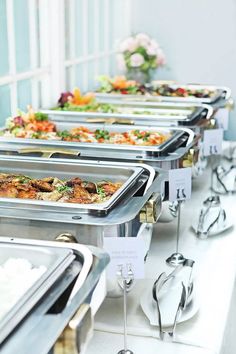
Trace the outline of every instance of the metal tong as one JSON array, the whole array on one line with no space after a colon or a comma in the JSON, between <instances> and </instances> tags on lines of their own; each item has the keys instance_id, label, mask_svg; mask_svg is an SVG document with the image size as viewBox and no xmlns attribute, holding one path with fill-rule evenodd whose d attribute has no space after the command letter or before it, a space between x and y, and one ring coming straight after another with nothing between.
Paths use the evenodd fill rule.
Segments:
<instances>
[{"instance_id":1,"label":"metal tong","mask_svg":"<svg viewBox=\"0 0 236 354\"><path fill-rule=\"evenodd\" d=\"M219 196L209 196L203 203L203 204L206 208L205 209L201 209L198 223L196 232L198 237L205 238L207 238L215 225L220 223L220 222L224 223L226 219L226 215L225 210L221 208L221 204ZM212 208L216 208L214 207L219 207L219 211L215 219L206 227L205 224L206 218Z\"/></svg>"},{"instance_id":2,"label":"metal tong","mask_svg":"<svg viewBox=\"0 0 236 354\"><path fill-rule=\"evenodd\" d=\"M152 294L153 298L156 303L157 307L158 320L159 332L159 336L162 341L173 341L175 336L176 326L180 318L182 313L185 309L188 303L189 303L189 299L192 293L193 288L192 275L192 269L195 262L190 259L185 259L184 263L181 264L177 267L168 275L164 272L160 274L160 275L154 283L152 290ZM158 294L163 285L169 280L177 275L185 265L191 268L189 278L186 286L182 281L182 289L180 298L172 327L170 331L164 331L162 324L161 313L159 303Z\"/></svg>"},{"instance_id":3,"label":"metal tong","mask_svg":"<svg viewBox=\"0 0 236 354\"><path fill-rule=\"evenodd\" d=\"M216 181L218 182L219 187L221 187L221 192L217 187L213 188L214 192L218 193L219 194L223 194L235 193L236 191L236 176L235 174L234 181L234 187L233 189L227 186L225 181L223 180L235 169L236 171L236 167L235 165L231 165L228 169L226 169L222 166L217 166L213 171L213 175L217 176L216 177Z\"/></svg>"}]
</instances>

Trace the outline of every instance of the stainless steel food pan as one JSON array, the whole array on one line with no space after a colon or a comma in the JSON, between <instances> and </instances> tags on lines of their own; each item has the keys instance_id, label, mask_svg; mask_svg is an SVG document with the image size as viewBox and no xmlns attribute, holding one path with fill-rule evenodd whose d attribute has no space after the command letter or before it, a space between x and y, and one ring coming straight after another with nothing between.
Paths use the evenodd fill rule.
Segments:
<instances>
[{"instance_id":1,"label":"stainless steel food pan","mask_svg":"<svg viewBox=\"0 0 236 354\"><path fill-rule=\"evenodd\" d=\"M103 251L94 247L87 247L77 244L68 244L57 242L39 241L1 237L0 240L0 247L4 245L10 248L13 246L22 248L42 249L46 252L52 249L54 253L65 251L73 252L75 258L71 264L62 275L44 295L24 318L18 324L15 320L11 322L12 330L4 342L0 344L0 350L2 354L18 353L23 354L29 353L33 350L34 354L44 354L48 353L66 326L72 321L77 323L76 336L79 342L84 342L88 340L88 325L92 326L92 319L91 308L94 304L90 300L99 281L100 289L104 290L105 284L100 282L101 275L109 261L108 255ZM58 304L63 303L56 312L51 309ZM72 291L70 297L65 291L69 286ZM96 300L100 301L104 296L97 293Z\"/></svg>"},{"instance_id":2,"label":"stainless steel food pan","mask_svg":"<svg viewBox=\"0 0 236 354\"><path fill-rule=\"evenodd\" d=\"M85 112L52 110L40 110L44 113L49 115L50 119L57 121L62 121L66 122L68 121L79 122L98 123L102 122L110 124L118 123L123 124L147 124L151 121L153 122L157 121L165 124L165 122L177 122L180 124L188 124L204 116L207 120L212 115L213 109L208 105L177 105L172 103L167 106L166 103L145 102L143 101L129 102L123 101L119 103L115 102L111 102L114 107L118 110L118 113Z\"/></svg>"},{"instance_id":3,"label":"stainless steel food pan","mask_svg":"<svg viewBox=\"0 0 236 354\"><path fill-rule=\"evenodd\" d=\"M61 213L66 213L91 212L101 214L105 214L109 212L119 200L125 196L126 192L133 187L144 170L141 166L131 166L119 164L104 164L101 162L77 162L53 160L40 160L40 161L21 159L10 160L12 159L2 157L0 160L0 172L4 173L21 174L27 175L36 178L42 178L48 176L54 176L60 179L67 179L75 177L80 177L85 180L89 180L95 182L106 180L114 182L122 182L123 184L119 190L106 202L98 204L87 204L65 203L26 199L8 198L0 198L0 203L10 207L15 207L25 209L40 209L43 205L45 210L57 211Z\"/></svg>"},{"instance_id":4,"label":"stainless steel food pan","mask_svg":"<svg viewBox=\"0 0 236 354\"><path fill-rule=\"evenodd\" d=\"M62 141L54 139L52 140L32 139L16 138L0 137L0 142L13 143L20 143L24 144L28 146L33 143L35 145L48 145L56 147L70 147L83 150L93 149L97 152L99 156L103 155L103 151L108 151L112 154L114 152L137 154L143 153L142 154L158 156L166 151L187 132L188 134L188 143L193 140L194 134L191 130L182 128L160 127L145 126L145 128L142 126L134 126L138 130L145 130L153 132L157 131L161 133L169 135L169 138L163 143L159 145L147 146L149 145L144 146L123 144L90 143L72 142ZM120 132L118 133L127 132L133 130L135 128L133 126L110 125L92 124L83 124L83 126L87 127L92 130L100 129L104 129L110 132ZM72 122L57 122L56 124L58 131L69 130L78 127L78 123Z\"/></svg>"},{"instance_id":5,"label":"stainless steel food pan","mask_svg":"<svg viewBox=\"0 0 236 354\"><path fill-rule=\"evenodd\" d=\"M24 205L20 204L16 198L1 198L0 205L0 217L14 218L28 220L38 220L68 224L89 225L99 226L118 225L131 221L137 216L142 208L152 195L154 193L159 192L161 195L163 191L163 182L167 179L165 171L158 169L156 171L151 167L145 164L129 163L115 163L100 161L92 163L89 161L83 161L80 165L89 166L93 166L110 167L115 166L122 171L122 167L133 169L135 166L143 172L137 179L134 188L128 188L127 193L120 198L108 214L102 217L101 213L88 213L79 207L81 206L67 209L62 206L51 207L44 201L40 201L40 205L35 206L35 204L27 204L28 200L23 201ZM33 167L40 166L44 168L45 175L48 174L49 168L53 166L54 170L65 171L70 167L70 171L72 166L77 170L78 160L65 161L64 159L60 159L52 161L44 158L38 159L28 157L23 159L15 157L0 157L1 167L7 168L8 166L9 171L14 171L20 164L22 167L22 172L29 171ZM94 174L99 171L95 169Z\"/></svg>"},{"instance_id":6,"label":"stainless steel food pan","mask_svg":"<svg viewBox=\"0 0 236 354\"><path fill-rule=\"evenodd\" d=\"M122 99L128 96L129 98L136 99L139 97L142 99L143 97L147 97L149 101L162 102L174 102L197 103L201 103L212 104L222 99L226 101L230 98L231 94L231 90L226 87L208 85L188 84L171 84L170 87L179 87L197 89L207 89L215 91L215 95L209 98L184 97L155 96L151 94L139 95L128 95L112 93L96 93L96 97L103 99L108 100L116 98Z\"/></svg>"},{"instance_id":7,"label":"stainless steel food pan","mask_svg":"<svg viewBox=\"0 0 236 354\"><path fill-rule=\"evenodd\" d=\"M38 267L42 265L46 267L46 271L41 275L23 296L19 298L12 308L8 310L0 320L0 344L12 330L12 327L15 327L32 308L37 302L47 291L63 273L67 267L71 264L75 257L71 250L63 249L52 249L51 247L45 248L37 246L36 248L29 245L25 246L17 244L13 244L2 242L0 242L0 265L4 264L9 258L22 258L27 260L31 263L33 267ZM0 292L0 302L1 300L1 295L5 295ZM19 270L15 269L16 273Z\"/></svg>"}]
</instances>

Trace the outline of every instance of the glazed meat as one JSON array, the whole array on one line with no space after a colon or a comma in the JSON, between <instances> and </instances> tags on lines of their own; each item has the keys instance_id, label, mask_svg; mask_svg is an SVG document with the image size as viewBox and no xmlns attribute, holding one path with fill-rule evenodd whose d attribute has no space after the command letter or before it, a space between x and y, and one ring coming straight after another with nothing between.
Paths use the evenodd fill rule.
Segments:
<instances>
[{"instance_id":1,"label":"glazed meat","mask_svg":"<svg viewBox=\"0 0 236 354\"><path fill-rule=\"evenodd\" d=\"M18 194L18 191L16 187L10 183L6 182L8 183L2 184L0 186L0 197L9 198L16 198Z\"/></svg>"},{"instance_id":2,"label":"glazed meat","mask_svg":"<svg viewBox=\"0 0 236 354\"><path fill-rule=\"evenodd\" d=\"M118 184L112 183L105 183L104 185L103 183L101 187L106 196L113 195L121 186L121 184L117 183Z\"/></svg>"},{"instance_id":3,"label":"glazed meat","mask_svg":"<svg viewBox=\"0 0 236 354\"><path fill-rule=\"evenodd\" d=\"M38 189L43 192L52 192L54 190L51 184L49 184L49 183L42 180L32 180L31 183L31 185L37 189Z\"/></svg>"},{"instance_id":4,"label":"glazed meat","mask_svg":"<svg viewBox=\"0 0 236 354\"><path fill-rule=\"evenodd\" d=\"M95 183L88 181L84 181L78 177L73 178L69 180L63 181L55 177L45 177L41 179L33 179L29 176L8 174L0 173L0 197L11 198L29 199L49 201L53 201L82 204L100 203L107 200L121 187L122 183L114 183L106 181Z\"/></svg>"}]
</instances>

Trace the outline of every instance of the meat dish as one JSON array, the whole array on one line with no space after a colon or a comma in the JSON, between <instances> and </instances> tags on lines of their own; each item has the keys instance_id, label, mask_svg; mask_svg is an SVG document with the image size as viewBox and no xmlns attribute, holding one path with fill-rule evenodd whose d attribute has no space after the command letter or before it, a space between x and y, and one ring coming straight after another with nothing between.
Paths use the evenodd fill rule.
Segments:
<instances>
[{"instance_id":1,"label":"meat dish","mask_svg":"<svg viewBox=\"0 0 236 354\"><path fill-rule=\"evenodd\" d=\"M45 177L40 179L36 179L26 175L16 174L0 173L0 198L12 198L29 199L69 203L88 204L101 203L107 201L123 184L119 182L104 181L94 182L83 180L78 177L76 177L63 181L56 177Z\"/></svg>"}]
</instances>

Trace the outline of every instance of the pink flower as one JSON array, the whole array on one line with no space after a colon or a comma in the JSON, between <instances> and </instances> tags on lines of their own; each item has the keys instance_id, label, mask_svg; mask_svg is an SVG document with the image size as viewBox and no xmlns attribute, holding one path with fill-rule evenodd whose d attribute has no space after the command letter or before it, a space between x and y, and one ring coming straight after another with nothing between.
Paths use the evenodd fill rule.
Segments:
<instances>
[{"instance_id":1,"label":"pink flower","mask_svg":"<svg viewBox=\"0 0 236 354\"><path fill-rule=\"evenodd\" d=\"M144 59L142 55L138 53L134 53L136 54L132 54L130 57L130 63L131 67L137 67L141 66L144 62Z\"/></svg>"},{"instance_id":2,"label":"pink flower","mask_svg":"<svg viewBox=\"0 0 236 354\"><path fill-rule=\"evenodd\" d=\"M164 54L161 48L158 48L156 52L157 54L157 64L158 66L162 66L166 64L166 59Z\"/></svg>"},{"instance_id":3,"label":"pink flower","mask_svg":"<svg viewBox=\"0 0 236 354\"><path fill-rule=\"evenodd\" d=\"M117 57L117 61L118 69L123 72L124 71L126 70L126 64L124 58L122 54L118 54Z\"/></svg>"}]
</instances>

